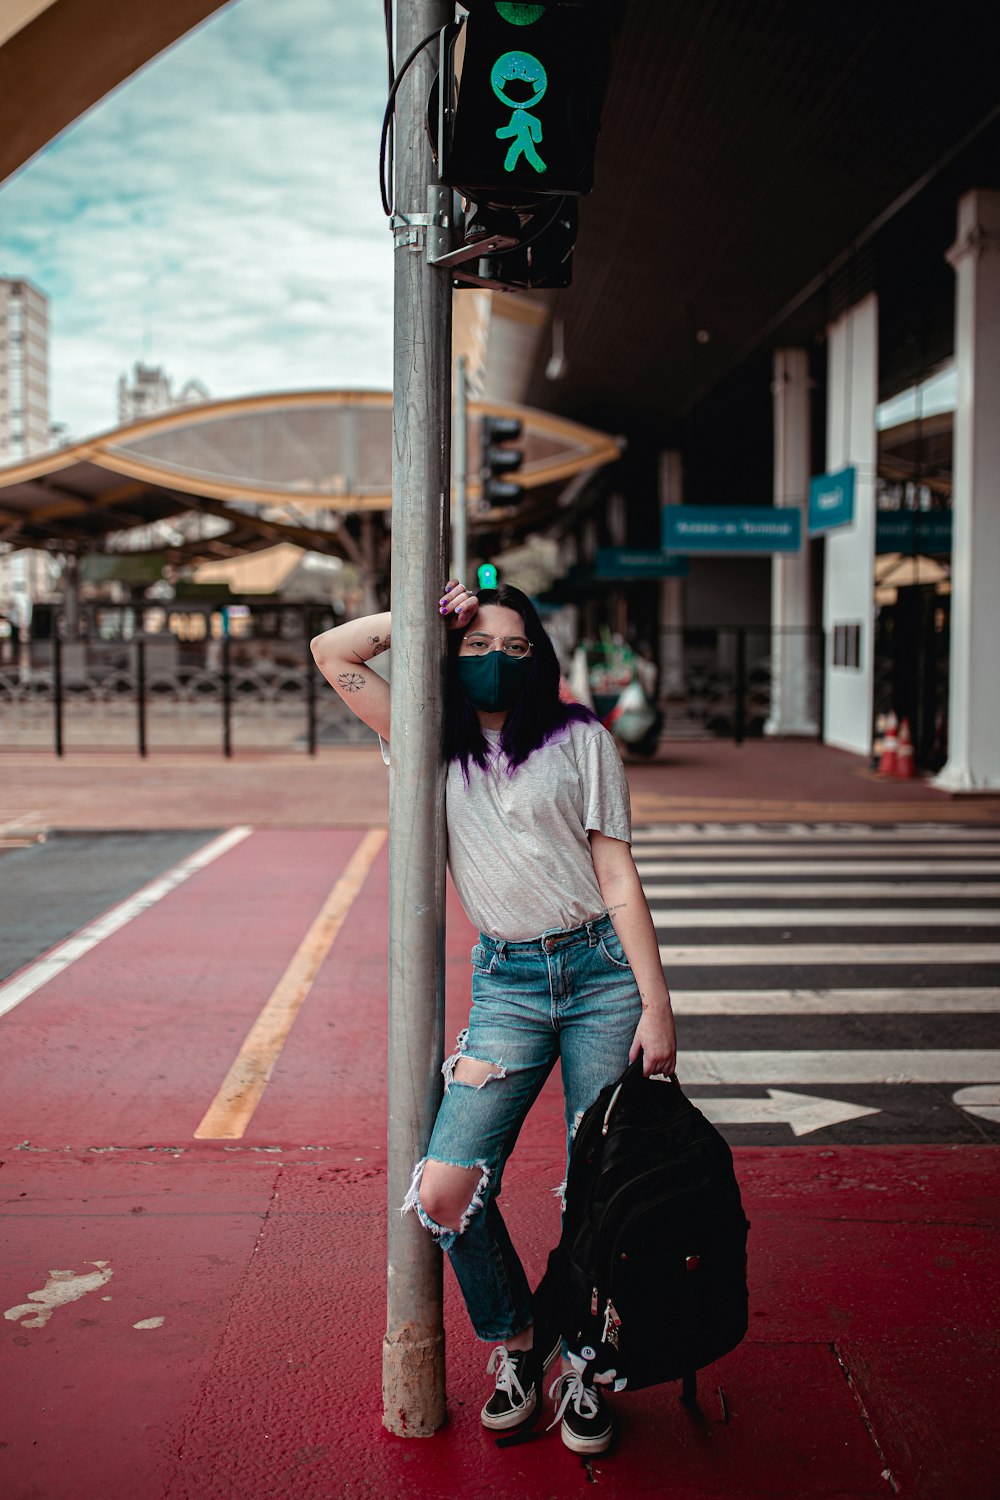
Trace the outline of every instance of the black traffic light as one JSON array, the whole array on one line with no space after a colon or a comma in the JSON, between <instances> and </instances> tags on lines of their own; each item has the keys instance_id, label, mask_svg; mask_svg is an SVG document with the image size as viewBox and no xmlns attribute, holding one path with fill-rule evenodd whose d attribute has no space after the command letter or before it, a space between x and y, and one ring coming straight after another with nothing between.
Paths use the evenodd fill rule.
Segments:
<instances>
[{"instance_id":1,"label":"black traffic light","mask_svg":"<svg viewBox=\"0 0 1000 1500\"><path fill-rule=\"evenodd\" d=\"M523 498L524 486L509 478L520 466L524 457L523 449L505 446L520 438L524 426L518 418L486 415L481 420L482 480L482 498L485 507L516 504Z\"/></svg>"},{"instance_id":2,"label":"black traffic light","mask_svg":"<svg viewBox=\"0 0 1000 1500\"><path fill-rule=\"evenodd\" d=\"M456 267L455 286L485 285L528 290L534 288L565 289L571 284L572 258L578 227L578 212L576 199L562 198L548 201L535 213L520 216L520 241L507 249L503 242L497 250L484 245L479 256ZM477 210L466 223L466 235L470 244L481 219L488 228L492 222L490 215ZM478 234L481 241L488 237ZM510 214L512 210L497 211Z\"/></svg>"},{"instance_id":3,"label":"black traffic light","mask_svg":"<svg viewBox=\"0 0 1000 1500\"><path fill-rule=\"evenodd\" d=\"M551 0L541 5L520 0L467 0L470 11L461 36L465 51L450 42L454 65L451 91L442 77L442 120L438 145L440 179L476 203L530 205L540 196L576 196L588 193L593 185L595 147L610 57L610 35L604 0Z\"/></svg>"}]
</instances>

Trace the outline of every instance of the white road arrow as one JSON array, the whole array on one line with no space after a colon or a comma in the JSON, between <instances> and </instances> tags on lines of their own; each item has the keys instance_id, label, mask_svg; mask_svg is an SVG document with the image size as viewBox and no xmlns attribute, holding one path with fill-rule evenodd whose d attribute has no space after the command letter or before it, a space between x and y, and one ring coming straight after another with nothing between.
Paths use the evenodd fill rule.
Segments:
<instances>
[{"instance_id":1,"label":"white road arrow","mask_svg":"<svg viewBox=\"0 0 1000 1500\"><path fill-rule=\"evenodd\" d=\"M993 1123L1000 1123L1000 1087L994 1084L968 1087L958 1090L953 1096L953 1102L969 1113Z\"/></svg>"},{"instance_id":2,"label":"white road arrow","mask_svg":"<svg viewBox=\"0 0 1000 1500\"><path fill-rule=\"evenodd\" d=\"M771 1088L767 1098L727 1098L691 1096L692 1101L708 1119L717 1124L787 1123L796 1137L833 1125L881 1112L877 1109Z\"/></svg>"}]
</instances>

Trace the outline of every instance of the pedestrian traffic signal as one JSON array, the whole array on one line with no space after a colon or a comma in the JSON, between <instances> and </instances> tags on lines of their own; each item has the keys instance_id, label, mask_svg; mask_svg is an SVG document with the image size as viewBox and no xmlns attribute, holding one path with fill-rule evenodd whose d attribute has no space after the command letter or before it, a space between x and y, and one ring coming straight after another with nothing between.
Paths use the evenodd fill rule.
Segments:
<instances>
[{"instance_id":1,"label":"pedestrian traffic signal","mask_svg":"<svg viewBox=\"0 0 1000 1500\"><path fill-rule=\"evenodd\" d=\"M602 0L556 0L541 5L520 0L466 0L470 12L461 36L464 48L453 46L453 89L441 80L444 109L439 144L440 179L477 203L531 204L540 196L588 194L593 185L594 155L610 54L609 28Z\"/></svg>"},{"instance_id":2,"label":"pedestrian traffic signal","mask_svg":"<svg viewBox=\"0 0 1000 1500\"><path fill-rule=\"evenodd\" d=\"M508 447L507 444L520 438L524 426L518 418L498 416L484 416L481 421L482 469L482 499L486 507L517 504L523 498L524 486L508 477L520 467L524 454L522 449Z\"/></svg>"},{"instance_id":3,"label":"pedestrian traffic signal","mask_svg":"<svg viewBox=\"0 0 1000 1500\"><path fill-rule=\"evenodd\" d=\"M523 217L520 242L509 248L485 249L476 261L457 267L455 285L486 285L525 290L537 288L564 289L571 285L572 259L578 227L577 201L568 197L547 201L534 213Z\"/></svg>"}]
</instances>

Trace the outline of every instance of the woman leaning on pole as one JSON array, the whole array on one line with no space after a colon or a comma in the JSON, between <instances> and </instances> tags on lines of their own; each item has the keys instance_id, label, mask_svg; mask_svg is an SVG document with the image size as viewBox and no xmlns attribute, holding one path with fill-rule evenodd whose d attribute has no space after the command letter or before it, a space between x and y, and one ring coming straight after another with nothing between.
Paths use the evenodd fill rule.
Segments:
<instances>
[{"instance_id":1,"label":"woman leaning on pole","mask_svg":"<svg viewBox=\"0 0 1000 1500\"><path fill-rule=\"evenodd\" d=\"M651 916L632 857L629 797L623 767L612 736L583 705L559 701L559 663L533 605L521 591L506 584L474 595L453 579L438 603L447 632L448 665L442 753L445 760L449 867L462 904L481 934L472 952L472 1011L444 1068L445 1091L425 1155L416 1165L403 1209L413 1210L452 1262L477 1337L495 1345L486 1369L496 1385L480 1412L485 1428L503 1433L534 1417L544 1373L560 1354L559 1335L533 1322L531 1289L498 1207L502 1173L523 1121L558 1057L561 1063L568 1148L576 1120L641 1052L645 1074L674 1071L676 1046L674 1022ZM391 616L383 613L347 622L313 639L313 657L326 678L358 717L391 744L390 687L368 664L391 644ZM564 1444L583 1455L603 1452L613 1439L610 1413L600 1390L569 1364L550 1387Z\"/></svg>"}]
</instances>

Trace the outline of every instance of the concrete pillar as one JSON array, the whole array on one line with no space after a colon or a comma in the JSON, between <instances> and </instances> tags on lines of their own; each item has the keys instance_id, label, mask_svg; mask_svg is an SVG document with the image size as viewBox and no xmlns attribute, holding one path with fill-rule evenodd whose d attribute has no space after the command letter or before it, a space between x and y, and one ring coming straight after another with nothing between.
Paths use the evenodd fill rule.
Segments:
<instances>
[{"instance_id":1,"label":"concrete pillar","mask_svg":"<svg viewBox=\"0 0 1000 1500\"><path fill-rule=\"evenodd\" d=\"M684 609L683 578L664 578L660 584L660 696L662 701L682 695L684 687L684 646L683 641ZM681 455L677 450L665 450L660 454L659 471L659 497L661 509L667 505L680 504L683 500L683 473Z\"/></svg>"},{"instance_id":2,"label":"concrete pillar","mask_svg":"<svg viewBox=\"0 0 1000 1500\"><path fill-rule=\"evenodd\" d=\"M1000 575L1000 258L1000 191L971 191L959 200L957 239L947 255L956 273L955 353L958 381L953 450L953 528L948 760L934 785L951 792L1000 789L1000 704L996 664L1000 611L997 599L997 580Z\"/></svg>"},{"instance_id":3,"label":"concrete pillar","mask_svg":"<svg viewBox=\"0 0 1000 1500\"><path fill-rule=\"evenodd\" d=\"M775 554L772 560L771 617L772 628L771 655L772 666L771 711L763 729L766 735L815 736L819 726L811 713L812 643L806 632L812 622L810 606L810 545L808 537L807 514L810 467L810 382L808 354L804 349L779 349L774 352L772 385L774 430L773 504L778 507L797 507L802 515L802 548L798 554Z\"/></svg>"},{"instance_id":4,"label":"concrete pillar","mask_svg":"<svg viewBox=\"0 0 1000 1500\"><path fill-rule=\"evenodd\" d=\"M825 651L824 742L863 755L870 754L872 739L874 665L874 599L875 501L877 457L876 407L878 396L878 299L872 294L853 306L828 329L827 472L834 472L852 465L855 469L855 512L853 524L827 534L824 541L824 607ZM834 641L839 628L840 637L857 643L856 660L851 646L849 661L834 661Z\"/></svg>"}]
</instances>

